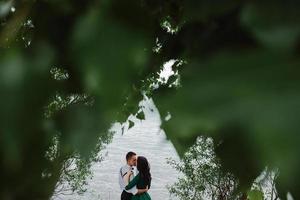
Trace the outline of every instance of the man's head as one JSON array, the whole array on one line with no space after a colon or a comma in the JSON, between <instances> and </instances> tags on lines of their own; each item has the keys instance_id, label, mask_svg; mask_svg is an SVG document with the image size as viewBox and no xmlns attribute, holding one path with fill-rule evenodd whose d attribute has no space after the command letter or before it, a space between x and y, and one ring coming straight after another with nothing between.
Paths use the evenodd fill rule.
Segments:
<instances>
[{"instance_id":1,"label":"man's head","mask_svg":"<svg viewBox=\"0 0 300 200\"><path fill-rule=\"evenodd\" d=\"M136 166L137 158L136 157L136 153L132 152L128 152L126 155L127 164L130 166Z\"/></svg>"}]
</instances>

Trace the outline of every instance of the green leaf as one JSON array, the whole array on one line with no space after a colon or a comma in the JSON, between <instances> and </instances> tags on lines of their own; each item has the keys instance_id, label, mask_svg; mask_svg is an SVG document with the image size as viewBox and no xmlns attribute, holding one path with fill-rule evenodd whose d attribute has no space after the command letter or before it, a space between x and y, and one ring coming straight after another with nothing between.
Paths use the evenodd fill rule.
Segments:
<instances>
[{"instance_id":1,"label":"green leaf","mask_svg":"<svg viewBox=\"0 0 300 200\"><path fill-rule=\"evenodd\" d=\"M299 5L291 2L286 2L274 1L272 4L259 2L260 3L256 3L252 2L247 4L242 10L241 17L241 23L247 27L264 46L270 49L280 51L291 50L296 47L296 46L300 32L300 29L298 25L300 21L300 18L298 14Z\"/></svg>"},{"instance_id":2,"label":"green leaf","mask_svg":"<svg viewBox=\"0 0 300 200\"><path fill-rule=\"evenodd\" d=\"M247 199L250 200L264 200L264 196L262 191L258 190L252 190L248 192L248 196Z\"/></svg>"},{"instance_id":3,"label":"green leaf","mask_svg":"<svg viewBox=\"0 0 300 200\"><path fill-rule=\"evenodd\" d=\"M130 120L128 120L129 124L128 129L132 128L134 126L134 122Z\"/></svg>"},{"instance_id":4,"label":"green leaf","mask_svg":"<svg viewBox=\"0 0 300 200\"><path fill-rule=\"evenodd\" d=\"M139 111L141 112L137 113L136 117L141 120L145 120L145 116L144 111Z\"/></svg>"}]
</instances>

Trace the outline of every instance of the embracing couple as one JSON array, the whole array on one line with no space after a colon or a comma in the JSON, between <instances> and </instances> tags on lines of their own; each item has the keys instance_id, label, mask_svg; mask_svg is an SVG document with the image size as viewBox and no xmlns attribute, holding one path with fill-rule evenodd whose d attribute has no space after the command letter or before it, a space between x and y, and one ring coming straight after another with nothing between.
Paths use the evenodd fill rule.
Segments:
<instances>
[{"instance_id":1,"label":"embracing couple","mask_svg":"<svg viewBox=\"0 0 300 200\"><path fill-rule=\"evenodd\" d=\"M142 156L137 157L136 153L132 152L128 152L126 155L126 160L127 164L120 168L119 175L119 181L120 187L122 191L121 198L121 200L151 200L151 199L150 195L146 192L150 189L151 181L150 167L148 162L146 158ZM136 171L137 168L137 173Z\"/></svg>"}]
</instances>

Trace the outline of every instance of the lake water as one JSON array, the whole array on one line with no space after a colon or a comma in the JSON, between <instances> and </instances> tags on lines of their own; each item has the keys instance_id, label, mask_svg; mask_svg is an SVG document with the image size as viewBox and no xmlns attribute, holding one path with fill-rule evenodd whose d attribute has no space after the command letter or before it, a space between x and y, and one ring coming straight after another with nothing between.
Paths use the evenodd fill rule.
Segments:
<instances>
[{"instance_id":1,"label":"lake water","mask_svg":"<svg viewBox=\"0 0 300 200\"><path fill-rule=\"evenodd\" d=\"M118 183L118 176L119 168L126 163L125 160L125 156L128 151L133 151L140 155L146 156L151 165L152 183L149 193L154 200L165 200L170 199L175 200L176 198L170 196L166 186L175 182L178 177L178 173L166 163L166 158L172 158L175 160L180 160L171 142L167 140L164 131L160 129L161 119L159 113L152 100L150 99L146 99L140 103L144 107L143 110L145 114L145 120L139 120L132 116L128 118L136 124L128 130L128 123L125 127L123 134L122 133L122 126L118 123L114 124L112 128L115 132L112 142L107 147L102 154L105 153L105 160L99 163L95 163L92 168L94 175L88 184L88 190L82 195L73 194L69 195L59 195L53 199L57 200L61 199L66 200L97 200L101 199L106 200L119 200L121 192Z\"/></svg>"}]
</instances>

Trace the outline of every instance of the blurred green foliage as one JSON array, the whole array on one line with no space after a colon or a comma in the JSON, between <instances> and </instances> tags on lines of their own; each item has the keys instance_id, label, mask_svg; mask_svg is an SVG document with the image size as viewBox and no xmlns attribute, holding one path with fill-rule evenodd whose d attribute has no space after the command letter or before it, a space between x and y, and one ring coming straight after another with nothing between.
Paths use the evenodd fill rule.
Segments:
<instances>
[{"instance_id":1,"label":"blurred green foliage","mask_svg":"<svg viewBox=\"0 0 300 200\"><path fill-rule=\"evenodd\" d=\"M0 111L0 171L2 179L0 187L0 199L48 199L52 195L64 164L69 155L78 152L84 158L88 158L98 142L98 138L106 138L108 127L116 120L122 121L131 113L137 113L139 100L143 99L142 92L154 95L154 99L162 114L170 113L172 118L162 125L181 156L194 142L196 137L203 134L213 136L218 143L217 152L225 169L239 178L241 189L245 191L266 165L279 168L279 193L283 196L289 190L296 199L300 197L298 176L300 164L299 154L299 97L299 4L295 0L279 1L240 1L224 0L220 1L202 0L140 0L128 1L106 0L43 0L11 1L7 0L0 3L0 90L1 94ZM181 87L168 87L162 84L160 88L151 88L151 82L155 82L160 65L171 59L184 60L185 65L178 67ZM58 131L60 135L61 155L54 163L44 157ZM68 72L70 76L67 80L53 81L50 71L54 66ZM94 100L92 106L87 106L84 100L68 104L73 95L86 95ZM41 176L46 168L52 175L46 179ZM48 118L44 116L47 106L53 109ZM179 80L178 74L169 81ZM52 104L56 99L60 104Z\"/></svg>"},{"instance_id":2,"label":"blurred green foliage","mask_svg":"<svg viewBox=\"0 0 300 200\"><path fill-rule=\"evenodd\" d=\"M278 1L260 3L255 1L249 2L235 2L236 6L231 6L228 0L228 7L217 8L222 4L205 2L198 4L204 8L209 5L211 9L207 8L205 16L199 14L197 19L193 17L183 25L177 35L166 44L162 51L168 54L174 53L173 47L179 47L180 56L188 62L180 71L182 88L174 91L158 92L154 99L161 111L170 112L173 117L163 125L169 137L173 142L180 153L184 152L188 146L192 145L198 135L205 134L212 136L222 144L216 149L224 167L235 174L241 182L241 189L246 190L265 166L280 167L279 189L282 197L290 190L296 199L299 195L298 182L300 161L297 156L300 151L298 143L300 138L298 133L299 79L297 75L299 71L298 46L299 35L297 29L299 5L293 1L284 2Z\"/></svg>"},{"instance_id":3,"label":"blurred green foliage","mask_svg":"<svg viewBox=\"0 0 300 200\"><path fill-rule=\"evenodd\" d=\"M261 191L257 190L253 190L249 192L248 195L248 199L251 200L263 200L264 198L263 197L263 193Z\"/></svg>"},{"instance_id":4,"label":"blurred green foliage","mask_svg":"<svg viewBox=\"0 0 300 200\"><path fill-rule=\"evenodd\" d=\"M81 1L7 1L2 4L11 7L1 15L1 51L0 55L1 75L1 145L1 174L0 199L49 199L60 181L67 180L73 189L82 189L85 179L89 174L89 166L95 159L102 146L109 138L108 127L116 120L124 120L128 113L138 110L138 102L142 95L134 85L138 83L151 53L152 44L149 43L151 33L141 34L146 31L134 26L128 27L120 22L113 9L121 9L113 2ZM59 137L59 142L56 148L57 153L50 159L46 156L49 149L53 148L53 137ZM68 169L71 164L77 166L77 171ZM30 31L30 37L25 36ZM23 27L29 23L33 25ZM10 8L15 8L13 13Z\"/></svg>"}]
</instances>

